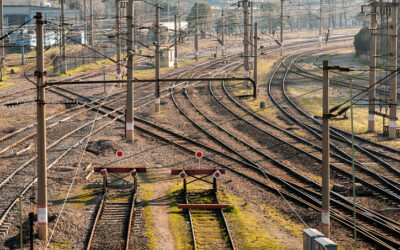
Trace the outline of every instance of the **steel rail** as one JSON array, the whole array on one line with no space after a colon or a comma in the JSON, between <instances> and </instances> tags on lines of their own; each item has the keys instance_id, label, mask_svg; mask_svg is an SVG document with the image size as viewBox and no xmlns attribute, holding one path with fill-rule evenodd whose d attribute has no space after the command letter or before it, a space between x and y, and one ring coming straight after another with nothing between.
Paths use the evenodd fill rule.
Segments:
<instances>
[{"instance_id":1,"label":"steel rail","mask_svg":"<svg viewBox=\"0 0 400 250\"><path fill-rule=\"evenodd\" d=\"M275 106L291 120L298 124L307 130L312 134L318 139L322 139L321 135L309 128L309 126L303 122L292 116L280 105L272 95L271 88L272 79L278 70L281 65L282 65L283 61L281 61L277 66L268 83L268 94L273 102ZM388 190L377 187L363 180L356 176L357 181L358 181L374 190L374 189L394 200L400 201L400 196L392 191L389 192ZM374 175L380 179L382 184L384 184L395 190L399 189L395 186L394 186L392 182L388 181L387 178L383 178L380 174L374 174L372 170L368 172L368 168L364 167L359 163L357 162L356 166L360 169L367 172L371 175ZM332 148L341 153L342 155L346 155L344 152L331 143ZM341 173L343 173L350 178L351 174L337 168ZM285 79L288 72L287 69L284 76Z\"/></svg>"},{"instance_id":2,"label":"steel rail","mask_svg":"<svg viewBox=\"0 0 400 250\"><path fill-rule=\"evenodd\" d=\"M229 93L226 89L224 84L222 84L223 89L225 93L232 102L237 106L245 111L249 115L253 117L257 120L277 130L286 134L292 138L298 141L315 148L320 147L290 132L279 127L274 124L269 122L263 118L257 115L236 101ZM320 163L322 163L322 160L302 149L297 147L281 138L272 134L261 128L246 120L241 116L229 109L221 102L222 105L239 119L241 119L248 124L258 130L270 136L278 141L283 144L286 144L291 147L311 157L316 160ZM395 226L400 228L400 223L394 221L370 210L360 207L357 204L357 208L362 212L366 212L372 214L377 218L381 218L385 221L388 221ZM343 200L348 206L352 206L352 202L338 194L332 191L331 194L340 200Z\"/></svg>"},{"instance_id":3,"label":"steel rail","mask_svg":"<svg viewBox=\"0 0 400 250\"><path fill-rule=\"evenodd\" d=\"M378 176L392 188L396 190L400 195L400 183L394 181L387 177L380 174L375 171L370 169L365 166L360 162L356 161L356 165L364 171L370 174ZM372 153L365 150L357 144L354 146L362 153L371 159L380 164L395 174L400 177L400 171L389 164L385 161L376 156ZM321 123L314 118L305 113L299 106L295 104L291 98L287 94L285 88L285 82L283 82L282 87L282 91L286 99L299 113L317 125L321 126ZM317 136L322 139L321 135L322 131L318 128L314 128L303 122L289 115L288 117L308 130L312 129L313 131L317 131L318 135ZM351 141L338 133L336 131L332 131L333 135L342 139L347 145L351 146ZM297 57L302 55L297 55L291 62L288 67L284 63L286 57L283 61L282 65L287 69L285 74L284 79L286 79L287 74L290 70L290 67ZM343 151L337 147L334 147L334 149L344 156L350 163L351 157ZM285 114L289 114L286 111ZM399 160L396 161L400 162Z\"/></svg>"},{"instance_id":4,"label":"steel rail","mask_svg":"<svg viewBox=\"0 0 400 250\"><path fill-rule=\"evenodd\" d=\"M355 136L356 139L371 145L377 147L379 147L386 150L400 155L400 150L397 150L391 147L386 146L369 140L360 136L356 135ZM341 129L339 129L333 126L331 126L330 129L343 134L349 138L351 137L351 134L348 132ZM304 74L311 75L313 75L311 76L310 76L302 75L310 79L319 80L323 79L319 77L318 78L312 77L313 76L315 75L305 70L301 69L304 73ZM297 73L295 71L291 70L293 73ZM338 73L340 72L333 71L333 72ZM363 87L364 89L365 91L366 87ZM333 82L336 82L334 79ZM348 84L345 86L348 87Z\"/></svg>"}]
</instances>

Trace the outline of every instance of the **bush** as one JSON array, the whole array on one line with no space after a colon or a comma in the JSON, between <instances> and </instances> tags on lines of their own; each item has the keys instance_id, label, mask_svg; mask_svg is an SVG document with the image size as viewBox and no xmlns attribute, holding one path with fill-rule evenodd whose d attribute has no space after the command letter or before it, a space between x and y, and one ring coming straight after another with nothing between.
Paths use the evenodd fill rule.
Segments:
<instances>
[{"instance_id":1,"label":"bush","mask_svg":"<svg viewBox=\"0 0 400 250\"><path fill-rule=\"evenodd\" d=\"M370 49L370 32L368 27L364 27L355 35L354 40L354 46L356 51L356 55L359 56L363 54L368 54Z\"/></svg>"}]
</instances>

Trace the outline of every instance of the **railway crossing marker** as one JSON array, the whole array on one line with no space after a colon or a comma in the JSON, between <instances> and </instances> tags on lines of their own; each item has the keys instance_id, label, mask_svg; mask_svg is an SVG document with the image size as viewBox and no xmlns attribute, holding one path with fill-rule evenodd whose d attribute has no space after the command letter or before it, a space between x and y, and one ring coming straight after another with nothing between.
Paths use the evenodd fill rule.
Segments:
<instances>
[{"instance_id":1,"label":"railway crossing marker","mask_svg":"<svg viewBox=\"0 0 400 250\"><path fill-rule=\"evenodd\" d=\"M115 182L119 180L122 180L127 181L123 178L130 176L133 178L133 182L135 190L137 189L137 173L144 173L147 171L146 167L103 167L105 168L99 167L95 167L93 172L97 172L100 173L103 178L103 192L106 193L108 184ZM116 179L109 183L108 183L107 176L109 175L115 177ZM117 174L127 174L129 175L120 176L114 175Z\"/></svg>"},{"instance_id":2,"label":"railway crossing marker","mask_svg":"<svg viewBox=\"0 0 400 250\"><path fill-rule=\"evenodd\" d=\"M199 170L200 168L200 161L203 156L203 153L201 151L197 151L195 154L196 157L199 161Z\"/></svg>"},{"instance_id":3,"label":"railway crossing marker","mask_svg":"<svg viewBox=\"0 0 400 250\"><path fill-rule=\"evenodd\" d=\"M180 169L182 170L177 169L173 169L172 171L171 169L171 175L177 175L180 177L179 178L183 179L184 189L185 194L187 191L187 185L196 181L200 181L214 185L213 186L214 192L217 192L217 179L221 178L224 173L225 175L225 169ZM207 179L205 178L210 176L214 177L213 178L213 182L206 180ZM187 178L191 177L195 179L187 183ZM198 177L199 175L203 177Z\"/></svg>"}]
</instances>

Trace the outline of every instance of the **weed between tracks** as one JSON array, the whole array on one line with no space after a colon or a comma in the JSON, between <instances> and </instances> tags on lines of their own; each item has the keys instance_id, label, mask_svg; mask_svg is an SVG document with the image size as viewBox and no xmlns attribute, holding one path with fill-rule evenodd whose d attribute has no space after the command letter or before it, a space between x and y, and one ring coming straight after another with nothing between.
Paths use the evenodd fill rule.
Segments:
<instances>
[{"instance_id":1,"label":"weed between tracks","mask_svg":"<svg viewBox=\"0 0 400 250\"><path fill-rule=\"evenodd\" d=\"M232 204L233 207L232 212L226 213L226 218L230 225L231 233L233 234L233 238L236 243L236 246L245 249L283 249L292 248L295 246L287 246L284 238L277 234L275 228L279 231L284 231L300 239L302 234L302 226L289 218L289 217L283 214L273 207L268 205L261 205L265 202L259 202L264 211L264 215L269 225L273 226L273 229L268 228L261 224L260 220L255 213L250 204L243 204L240 198L234 195L225 193L226 197L226 203Z\"/></svg>"},{"instance_id":2,"label":"weed between tracks","mask_svg":"<svg viewBox=\"0 0 400 250\"><path fill-rule=\"evenodd\" d=\"M320 84L313 81L298 81L287 84L288 95L293 97L302 96L295 99L295 102L308 113L312 116L321 117L322 113L322 90L313 93L308 95L300 96L320 87ZM373 141L376 141L395 148L399 149L400 147L396 140L391 141L381 136L383 132L383 119L377 115L375 120L376 126L376 133L366 133L368 126L368 105L353 105L354 119L354 129L356 134L361 135ZM333 107L349 99L349 90L341 88L330 87L330 107ZM348 131L351 131L350 111L347 111L346 116L337 117L330 120L332 126ZM386 119L386 126L388 122Z\"/></svg>"},{"instance_id":3,"label":"weed between tracks","mask_svg":"<svg viewBox=\"0 0 400 250\"><path fill-rule=\"evenodd\" d=\"M188 223L189 218L186 212L178 208L177 205L179 203L184 203L184 200L180 197L180 193L183 187L182 181L176 181L176 185L172 186L168 193L167 197L170 202L169 221L169 227L172 234L174 238L177 249L193 249L193 242L192 237L190 231L190 226Z\"/></svg>"},{"instance_id":4,"label":"weed between tracks","mask_svg":"<svg viewBox=\"0 0 400 250\"><path fill-rule=\"evenodd\" d=\"M154 234L154 225L153 221L151 217L151 213L148 200L152 197L153 193L153 187L151 183L141 183L139 186L138 190L139 190L138 196L139 200L143 202L144 207L143 211L143 215L145 223L145 234L148 239L149 239L149 243L148 248L150 249L154 249L156 245Z\"/></svg>"}]
</instances>

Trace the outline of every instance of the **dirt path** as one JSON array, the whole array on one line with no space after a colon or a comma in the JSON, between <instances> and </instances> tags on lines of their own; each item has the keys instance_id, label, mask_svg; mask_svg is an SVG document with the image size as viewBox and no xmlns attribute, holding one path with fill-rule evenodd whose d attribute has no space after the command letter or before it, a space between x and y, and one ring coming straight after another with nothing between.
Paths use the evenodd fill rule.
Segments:
<instances>
[{"instance_id":1,"label":"dirt path","mask_svg":"<svg viewBox=\"0 0 400 250\"><path fill-rule=\"evenodd\" d=\"M173 184L170 180L170 170L161 166L156 166L156 168L150 171L148 177L149 179L153 180L153 194L149 201L149 205L151 213L152 223L154 227L154 235L155 249L175 249L175 244L174 239L169 227L169 201L167 195L169 190Z\"/></svg>"}]
</instances>

